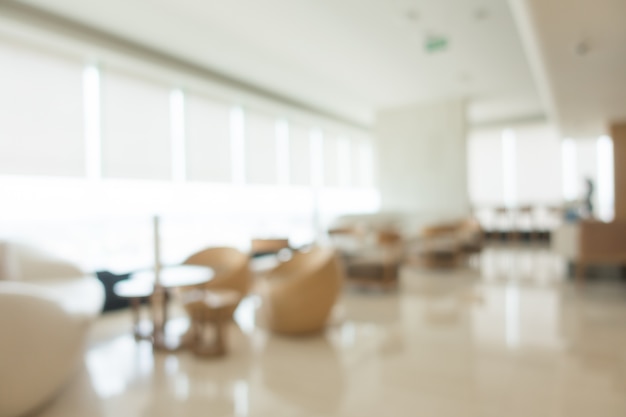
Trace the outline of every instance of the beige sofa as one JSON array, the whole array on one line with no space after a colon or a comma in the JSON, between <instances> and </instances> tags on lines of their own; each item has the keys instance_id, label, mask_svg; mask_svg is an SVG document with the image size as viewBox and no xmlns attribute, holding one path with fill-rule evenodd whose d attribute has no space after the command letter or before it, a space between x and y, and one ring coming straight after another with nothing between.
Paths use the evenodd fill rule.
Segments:
<instances>
[{"instance_id":1,"label":"beige sofa","mask_svg":"<svg viewBox=\"0 0 626 417\"><path fill-rule=\"evenodd\" d=\"M0 242L0 335L0 417L15 417L25 415L43 406L54 397L77 371L83 359L83 349L90 323L100 314L104 300L104 292L101 284L94 276L86 274L77 267L36 250L14 243Z\"/></svg>"}]
</instances>

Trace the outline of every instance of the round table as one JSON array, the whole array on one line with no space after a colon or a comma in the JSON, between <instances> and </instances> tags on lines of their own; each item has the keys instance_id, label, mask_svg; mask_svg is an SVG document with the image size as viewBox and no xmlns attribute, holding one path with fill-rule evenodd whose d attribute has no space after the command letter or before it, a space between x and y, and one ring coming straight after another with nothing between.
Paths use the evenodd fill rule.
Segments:
<instances>
[{"instance_id":1,"label":"round table","mask_svg":"<svg viewBox=\"0 0 626 417\"><path fill-rule=\"evenodd\" d=\"M128 280L118 282L113 289L117 296L130 299L133 316L134 337L138 340L151 340L155 348L160 349L173 350L179 347L166 346L165 337L165 325L168 319L168 302L171 297L168 293L173 289L198 286L209 282L214 276L214 272L211 268L202 266L181 265L164 267L160 271L158 284L156 283L154 270L144 270L133 273ZM149 299L152 311L152 332L144 332L141 328L140 307L142 299Z\"/></svg>"}]
</instances>

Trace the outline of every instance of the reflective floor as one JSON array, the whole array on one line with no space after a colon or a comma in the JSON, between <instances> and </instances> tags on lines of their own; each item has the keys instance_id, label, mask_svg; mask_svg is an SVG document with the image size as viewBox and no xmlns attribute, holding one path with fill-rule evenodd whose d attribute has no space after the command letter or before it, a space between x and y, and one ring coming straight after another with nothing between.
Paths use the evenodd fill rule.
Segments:
<instances>
[{"instance_id":1,"label":"reflective floor","mask_svg":"<svg viewBox=\"0 0 626 417\"><path fill-rule=\"evenodd\" d=\"M287 338L274 336L254 325L254 312L260 301L251 296L237 312L237 324L230 329L231 354L220 360L197 359L189 353L153 354L149 344L135 342L128 333L130 318L127 312L109 314L97 322L83 372L40 417L227 416L349 416L360 417L401 416L458 417L626 416L626 282L606 279L591 282L581 291L563 278L564 262L543 248L513 247L488 248L470 267L454 271L403 270L401 290L396 293L347 292L343 297L326 334L310 338Z\"/></svg>"}]
</instances>

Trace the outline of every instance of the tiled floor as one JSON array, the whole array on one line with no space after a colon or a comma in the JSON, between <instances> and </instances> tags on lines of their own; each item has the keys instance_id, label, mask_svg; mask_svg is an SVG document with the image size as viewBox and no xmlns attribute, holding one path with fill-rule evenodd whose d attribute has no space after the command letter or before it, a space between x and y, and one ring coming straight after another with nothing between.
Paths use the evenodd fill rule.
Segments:
<instances>
[{"instance_id":1,"label":"tiled floor","mask_svg":"<svg viewBox=\"0 0 626 417\"><path fill-rule=\"evenodd\" d=\"M131 317L125 312L105 316L94 328L92 345L86 356L86 366L79 378L39 417L232 416L349 416L353 417L408 416L579 417L626 417L626 282L606 280L590 283L581 291L562 278L564 262L543 248L488 248L480 260L481 267L447 272L404 270L401 290L392 294L346 292L325 335L311 338L287 338L274 336L253 326L256 298L250 297L238 312L238 325L231 328L231 354L222 360L200 360L187 353L153 355L150 345L135 342L127 333Z\"/></svg>"}]
</instances>

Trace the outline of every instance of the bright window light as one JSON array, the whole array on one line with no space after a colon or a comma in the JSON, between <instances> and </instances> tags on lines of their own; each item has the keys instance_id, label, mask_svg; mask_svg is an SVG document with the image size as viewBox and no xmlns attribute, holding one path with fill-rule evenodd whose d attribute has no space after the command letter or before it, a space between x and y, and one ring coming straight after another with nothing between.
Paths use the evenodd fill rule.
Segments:
<instances>
[{"instance_id":1,"label":"bright window light","mask_svg":"<svg viewBox=\"0 0 626 417\"><path fill-rule=\"evenodd\" d=\"M576 143L571 139L566 139L561 142L562 164L562 172L563 198L567 201L573 201L577 199L578 195L577 170L577 154Z\"/></svg>"},{"instance_id":2,"label":"bright window light","mask_svg":"<svg viewBox=\"0 0 626 417\"><path fill-rule=\"evenodd\" d=\"M374 182L374 166L372 144L369 142L364 142L359 145L359 156L360 162L359 169L360 173L359 173L362 186L371 187Z\"/></svg>"},{"instance_id":3,"label":"bright window light","mask_svg":"<svg viewBox=\"0 0 626 417\"><path fill-rule=\"evenodd\" d=\"M231 110L231 115L230 119L231 123L231 141L232 163L232 177L233 183L241 185L245 184L245 179L246 175L245 168L245 118L243 109L240 107L236 107Z\"/></svg>"},{"instance_id":4,"label":"bright window light","mask_svg":"<svg viewBox=\"0 0 626 417\"><path fill-rule=\"evenodd\" d=\"M323 133L318 129L312 130L310 135L311 157L311 175L312 185L315 187L319 187L323 186L324 175L323 156Z\"/></svg>"},{"instance_id":5,"label":"bright window light","mask_svg":"<svg viewBox=\"0 0 626 417\"><path fill-rule=\"evenodd\" d=\"M503 171L503 192L505 205L509 207L513 207L517 204L516 175L516 138L514 130L507 129L502 132Z\"/></svg>"},{"instance_id":6,"label":"bright window light","mask_svg":"<svg viewBox=\"0 0 626 417\"><path fill-rule=\"evenodd\" d=\"M338 143L339 174L339 185L342 187L350 187L352 182L351 175L351 156L350 141L345 138L341 138Z\"/></svg>"},{"instance_id":7,"label":"bright window light","mask_svg":"<svg viewBox=\"0 0 626 417\"><path fill-rule=\"evenodd\" d=\"M613 143L611 137L603 136L596 141L597 155L597 173L598 215L599 219L606 222L612 221L614 217L614 170Z\"/></svg>"},{"instance_id":8,"label":"bright window light","mask_svg":"<svg viewBox=\"0 0 626 417\"><path fill-rule=\"evenodd\" d=\"M100 73L98 67L91 65L84 68L83 75L84 125L85 145L85 156L86 176L90 179L100 179L102 170L101 167L101 139L100 116Z\"/></svg>"},{"instance_id":9,"label":"bright window light","mask_svg":"<svg viewBox=\"0 0 626 417\"><path fill-rule=\"evenodd\" d=\"M289 160L289 127L287 121L283 120L276 121L276 136L277 144L276 148L277 156L277 172L278 184L283 185L287 185L290 183Z\"/></svg>"},{"instance_id":10,"label":"bright window light","mask_svg":"<svg viewBox=\"0 0 626 417\"><path fill-rule=\"evenodd\" d=\"M186 167L185 144L185 101L184 94L181 90L177 89L172 91L170 95L171 129L171 147L172 169L172 179L175 181L186 181Z\"/></svg>"}]
</instances>

